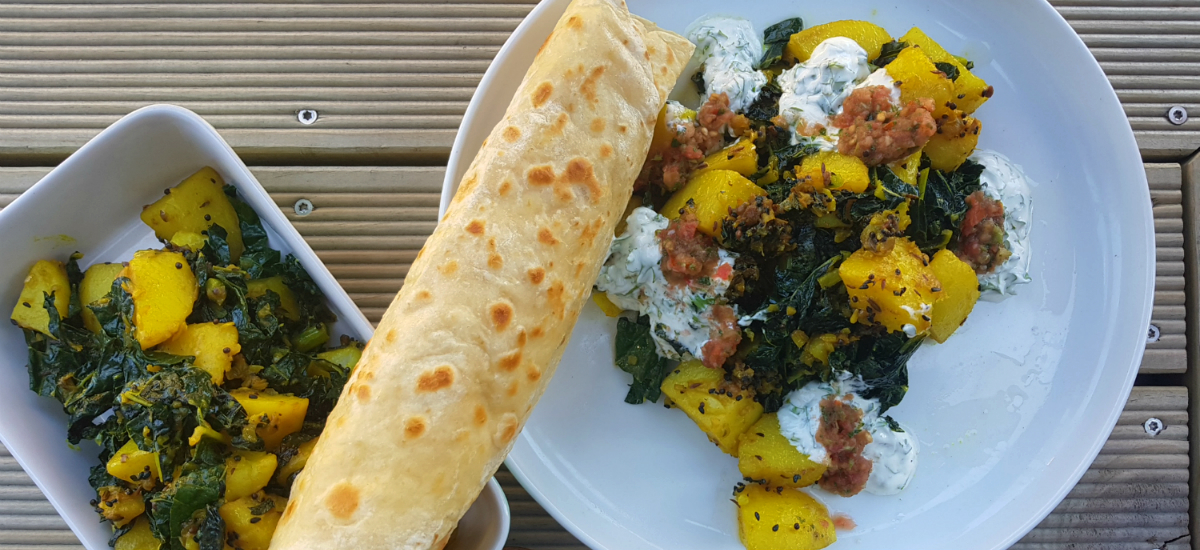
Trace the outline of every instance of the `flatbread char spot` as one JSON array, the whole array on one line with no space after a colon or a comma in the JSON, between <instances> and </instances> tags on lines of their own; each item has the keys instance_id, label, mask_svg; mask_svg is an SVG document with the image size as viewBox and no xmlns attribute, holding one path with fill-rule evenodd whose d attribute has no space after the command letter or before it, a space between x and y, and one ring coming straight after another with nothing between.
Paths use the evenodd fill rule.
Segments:
<instances>
[{"instance_id":1,"label":"flatbread char spot","mask_svg":"<svg viewBox=\"0 0 1200 550\"><path fill-rule=\"evenodd\" d=\"M535 108L539 108L547 102L551 96L553 91L553 85L549 82L542 82L535 90L532 97L532 103Z\"/></svg>"},{"instance_id":2,"label":"flatbread char spot","mask_svg":"<svg viewBox=\"0 0 1200 550\"><path fill-rule=\"evenodd\" d=\"M346 520L352 517L359 505L360 496L358 488L347 482L341 482L331 488L325 499L325 505L334 517L342 520Z\"/></svg>"},{"instance_id":3,"label":"flatbread char spot","mask_svg":"<svg viewBox=\"0 0 1200 550\"><path fill-rule=\"evenodd\" d=\"M413 417L406 420L405 425L405 436L409 439L414 439L423 435L426 429L426 424L424 419L420 417Z\"/></svg>"},{"instance_id":4,"label":"flatbread char spot","mask_svg":"<svg viewBox=\"0 0 1200 550\"><path fill-rule=\"evenodd\" d=\"M527 271L529 278L530 282L535 285L538 285L544 280L546 273L544 269L540 267L536 267Z\"/></svg>"},{"instance_id":5,"label":"flatbread char spot","mask_svg":"<svg viewBox=\"0 0 1200 550\"><path fill-rule=\"evenodd\" d=\"M499 331L505 330L512 320L513 314L513 309L510 303L504 302L498 302L489 307L489 316L495 329Z\"/></svg>"},{"instance_id":6,"label":"flatbread char spot","mask_svg":"<svg viewBox=\"0 0 1200 550\"><path fill-rule=\"evenodd\" d=\"M539 242L549 245L555 245L559 242L548 228L541 228L538 232L538 238Z\"/></svg>"},{"instance_id":7,"label":"flatbread char spot","mask_svg":"<svg viewBox=\"0 0 1200 550\"><path fill-rule=\"evenodd\" d=\"M521 362L522 358L522 352L518 350L503 356L499 359L498 366L500 369L506 372L511 372L517 369Z\"/></svg>"},{"instance_id":8,"label":"flatbread char spot","mask_svg":"<svg viewBox=\"0 0 1200 550\"><path fill-rule=\"evenodd\" d=\"M485 230L485 225L483 221L478 219L472 221L467 225L466 230L469 233L476 235L482 235Z\"/></svg>"},{"instance_id":9,"label":"flatbread char spot","mask_svg":"<svg viewBox=\"0 0 1200 550\"><path fill-rule=\"evenodd\" d=\"M418 392L432 392L441 390L451 386L454 379L454 373L452 368L448 366L440 366L433 370L423 373L419 378L417 388Z\"/></svg>"}]
</instances>

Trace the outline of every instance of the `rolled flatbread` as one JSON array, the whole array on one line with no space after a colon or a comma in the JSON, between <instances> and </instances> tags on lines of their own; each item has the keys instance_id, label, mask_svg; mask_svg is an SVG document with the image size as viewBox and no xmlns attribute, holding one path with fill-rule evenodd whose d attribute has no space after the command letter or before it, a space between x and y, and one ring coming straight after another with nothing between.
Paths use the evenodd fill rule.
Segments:
<instances>
[{"instance_id":1,"label":"rolled flatbread","mask_svg":"<svg viewBox=\"0 0 1200 550\"><path fill-rule=\"evenodd\" d=\"M297 479L271 544L272 550L369 549L439 549L505 457L551 377L608 250L614 230L648 150L658 112L694 49L689 41L630 14L621 0L574 0L531 65L502 120L490 134L464 176L450 208L413 263L403 287L389 307L340 398L307 465Z\"/></svg>"}]
</instances>

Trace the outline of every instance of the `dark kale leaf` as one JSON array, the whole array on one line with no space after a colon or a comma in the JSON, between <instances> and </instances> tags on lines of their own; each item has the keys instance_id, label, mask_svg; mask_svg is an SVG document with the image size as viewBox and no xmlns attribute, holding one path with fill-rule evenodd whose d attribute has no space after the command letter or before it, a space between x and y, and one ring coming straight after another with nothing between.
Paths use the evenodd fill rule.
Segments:
<instances>
[{"instance_id":1,"label":"dark kale leaf","mask_svg":"<svg viewBox=\"0 0 1200 550\"><path fill-rule=\"evenodd\" d=\"M240 199L237 194L236 187L227 184L223 189L238 216L245 250L251 252L258 252L270 249L269 239L265 229L261 222L260 218L253 208Z\"/></svg>"},{"instance_id":2,"label":"dark kale leaf","mask_svg":"<svg viewBox=\"0 0 1200 550\"><path fill-rule=\"evenodd\" d=\"M923 337L909 339L903 332L896 332L880 336L865 335L858 340L836 350L830 356L830 367L836 371L846 371L852 374L861 376L868 388L862 396L869 399L875 398L879 400L881 407L881 414L891 407L900 403L908 389L908 379L907 362L920 346Z\"/></svg>"},{"instance_id":3,"label":"dark kale leaf","mask_svg":"<svg viewBox=\"0 0 1200 550\"><path fill-rule=\"evenodd\" d=\"M959 76L959 69L953 64L945 62L936 62L935 65L938 70L945 74L952 81L956 81Z\"/></svg>"},{"instance_id":4,"label":"dark kale leaf","mask_svg":"<svg viewBox=\"0 0 1200 550\"><path fill-rule=\"evenodd\" d=\"M152 530L162 540L167 541L172 550L184 550L180 535L185 523L191 522L198 511L204 511L218 502L224 492L225 472L224 465L194 468L186 472L162 491L151 498L149 512Z\"/></svg>"},{"instance_id":5,"label":"dark kale leaf","mask_svg":"<svg viewBox=\"0 0 1200 550\"><path fill-rule=\"evenodd\" d=\"M661 385L670 370L669 362L658 355L656 346L652 336L648 317L642 316L635 322L622 317L618 319L615 344L616 366L633 376L633 381L625 399L626 403L639 404L647 400L657 402L661 394Z\"/></svg>"},{"instance_id":6,"label":"dark kale leaf","mask_svg":"<svg viewBox=\"0 0 1200 550\"><path fill-rule=\"evenodd\" d=\"M909 45L905 42L892 41L882 45L880 56L871 63L877 67L884 67L894 60L901 51Z\"/></svg>"},{"instance_id":7,"label":"dark kale leaf","mask_svg":"<svg viewBox=\"0 0 1200 550\"><path fill-rule=\"evenodd\" d=\"M223 518L221 517L215 504L209 504L205 509L203 522L200 525L194 540L198 543L200 550L223 550L225 547L225 524Z\"/></svg>"},{"instance_id":8,"label":"dark kale leaf","mask_svg":"<svg viewBox=\"0 0 1200 550\"><path fill-rule=\"evenodd\" d=\"M78 265L78 260L82 258L82 254L77 252L71 255L65 266L71 291L71 295L66 319L73 319L78 317L82 311L82 305L80 296L79 287L83 278L83 274Z\"/></svg>"},{"instance_id":9,"label":"dark kale leaf","mask_svg":"<svg viewBox=\"0 0 1200 550\"><path fill-rule=\"evenodd\" d=\"M759 94L751 105L747 108L743 114L757 124L762 125L770 124L771 119L778 115L779 108L778 102L783 92L776 82L772 81L763 86Z\"/></svg>"},{"instance_id":10,"label":"dark kale leaf","mask_svg":"<svg viewBox=\"0 0 1200 550\"><path fill-rule=\"evenodd\" d=\"M218 224L213 223L207 230L207 238L201 251L208 260L216 264L222 265L226 265L232 262L232 258L230 248L227 240L228 234L226 230Z\"/></svg>"},{"instance_id":11,"label":"dark kale leaf","mask_svg":"<svg viewBox=\"0 0 1200 550\"><path fill-rule=\"evenodd\" d=\"M763 37L764 54L758 64L758 69L766 69L781 61L785 49L792 35L803 30L802 18L796 17L781 21L765 29Z\"/></svg>"},{"instance_id":12,"label":"dark kale leaf","mask_svg":"<svg viewBox=\"0 0 1200 550\"><path fill-rule=\"evenodd\" d=\"M695 87L698 95L703 99L705 99L706 87L703 76L705 67L702 64L690 78L691 81Z\"/></svg>"},{"instance_id":13,"label":"dark kale leaf","mask_svg":"<svg viewBox=\"0 0 1200 550\"><path fill-rule=\"evenodd\" d=\"M922 196L912 207L910 213L912 221L907 233L922 250L929 253L947 245L958 231L962 219L968 208L966 201L968 196L981 188L980 178L984 166L969 160L953 172L930 171Z\"/></svg>"}]
</instances>

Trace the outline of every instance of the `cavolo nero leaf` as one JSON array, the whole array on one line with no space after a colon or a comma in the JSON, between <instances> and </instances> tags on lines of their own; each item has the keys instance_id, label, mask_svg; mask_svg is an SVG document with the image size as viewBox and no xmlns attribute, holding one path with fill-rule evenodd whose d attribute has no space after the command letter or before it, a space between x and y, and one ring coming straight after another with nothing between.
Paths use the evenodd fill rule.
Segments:
<instances>
[{"instance_id":1,"label":"cavolo nero leaf","mask_svg":"<svg viewBox=\"0 0 1200 550\"><path fill-rule=\"evenodd\" d=\"M956 81L959 76L959 69L953 64L945 62L936 62L935 65L938 70L945 74L952 81Z\"/></svg>"},{"instance_id":2,"label":"cavolo nero leaf","mask_svg":"<svg viewBox=\"0 0 1200 550\"><path fill-rule=\"evenodd\" d=\"M656 346L650 331L651 327L648 318L643 316L635 322L623 317L618 319L615 345L616 365L622 370L633 375L633 381L625 399L626 403L639 404L645 401L657 402L661 394L661 385L670 370L668 361L658 355Z\"/></svg>"},{"instance_id":3,"label":"cavolo nero leaf","mask_svg":"<svg viewBox=\"0 0 1200 550\"><path fill-rule=\"evenodd\" d=\"M829 357L830 366L833 370L846 371L852 374L861 376L867 387L862 396L869 399L878 399L881 407L880 414L901 402L908 389L908 379L907 362L923 342L923 337L909 339L903 332L895 332L881 336L864 336L858 340L836 350Z\"/></svg>"},{"instance_id":4,"label":"cavolo nero leaf","mask_svg":"<svg viewBox=\"0 0 1200 550\"><path fill-rule=\"evenodd\" d=\"M910 211L912 222L907 233L922 250L928 253L946 246L957 232L968 207L966 200L968 196L981 188L980 179L983 169L982 165L969 160L952 173L931 169L922 197L914 203Z\"/></svg>"},{"instance_id":5,"label":"cavolo nero leaf","mask_svg":"<svg viewBox=\"0 0 1200 550\"><path fill-rule=\"evenodd\" d=\"M779 62L792 35L803 30L803 23L800 17L786 19L766 28L763 35L764 54L758 64L759 69L769 68Z\"/></svg>"},{"instance_id":6,"label":"cavolo nero leaf","mask_svg":"<svg viewBox=\"0 0 1200 550\"><path fill-rule=\"evenodd\" d=\"M902 50L908 46L907 42L892 41L883 44L880 55L871 63L877 67L884 67L895 59Z\"/></svg>"}]
</instances>

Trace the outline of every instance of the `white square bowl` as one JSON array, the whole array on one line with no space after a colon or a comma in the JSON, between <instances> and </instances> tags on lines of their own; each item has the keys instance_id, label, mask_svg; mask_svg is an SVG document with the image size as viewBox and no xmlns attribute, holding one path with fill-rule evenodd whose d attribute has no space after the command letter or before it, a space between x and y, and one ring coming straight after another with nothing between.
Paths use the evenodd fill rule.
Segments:
<instances>
[{"instance_id":1,"label":"white square bowl","mask_svg":"<svg viewBox=\"0 0 1200 550\"><path fill-rule=\"evenodd\" d=\"M82 269L96 262L128 260L135 250L161 247L151 230L138 219L143 205L155 201L164 191L204 166L211 166L236 188L240 197L259 214L273 248L295 256L316 282L338 320L330 333L348 335L365 342L374 332L368 321L240 159L212 126L190 111L175 106L161 105L141 108L118 121L83 146L0 213L0 308L16 302L28 269L36 260L51 258L65 261L73 251L83 252ZM26 348L21 330L15 327L0 330L0 440L35 482L88 550L106 550L111 532L88 503L95 495L87 480L90 467L98 462L98 447L88 441L72 450L66 442L67 418L57 401L39 396L29 389ZM494 478L461 522L450 550L500 550L508 536L509 506Z\"/></svg>"}]
</instances>

